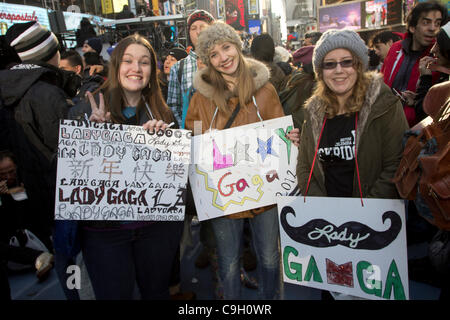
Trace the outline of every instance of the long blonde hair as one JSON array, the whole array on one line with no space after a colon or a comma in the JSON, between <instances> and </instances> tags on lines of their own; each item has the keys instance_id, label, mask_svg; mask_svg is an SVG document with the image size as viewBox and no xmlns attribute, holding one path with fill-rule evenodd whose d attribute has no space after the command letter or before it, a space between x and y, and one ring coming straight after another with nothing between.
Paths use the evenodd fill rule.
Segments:
<instances>
[{"instance_id":1,"label":"long blonde hair","mask_svg":"<svg viewBox=\"0 0 450 320\"><path fill-rule=\"evenodd\" d=\"M119 123L125 122L125 118L122 113L122 109L126 106L126 99L119 80L119 71L123 56L128 46L132 44L138 44L147 48L150 53L151 69L149 84L142 91L145 102L141 99L137 106L136 113L139 123L139 113L143 108L150 120L151 116L147 110L145 103L146 102L152 110L152 114L159 120L172 121L173 116L162 95L157 75L156 55L149 41L144 37L136 33L125 38L120 41L112 53L109 65L108 79L105 82L96 92L100 91L104 93L105 103L105 107L107 111L111 112L111 118L112 122Z\"/></svg>"},{"instance_id":2,"label":"long blonde hair","mask_svg":"<svg viewBox=\"0 0 450 320\"><path fill-rule=\"evenodd\" d=\"M237 82L234 90L237 94L241 108L245 109L246 105L250 103L255 92L256 88L254 81L253 74L247 62L242 53L241 49L237 47L234 43L230 42L230 44L236 47L239 58L239 65L237 71ZM232 112L228 106L228 100L234 94L229 91L227 83L223 75L210 64L202 76L202 80L211 85L214 89L212 100L219 110L220 111L227 115Z\"/></svg>"},{"instance_id":3,"label":"long blonde hair","mask_svg":"<svg viewBox=\"0 0 450 320\"><path fill-rule=\"evenodd\" d=\"M371 72L365 72L361 61L356 54L349 50L352 55L354 63L353 67L357 73L357 77L356 82L352 90L352 94L347 100L345 104L345 114L351 114L360 111L365 100L367 89L373 76ZM312 96L318 99L325 108L325 113L328 118L332 118L337 114L339 103L336 94L328 87L323 78L323 71L322 67L319 67L316 72L317 76L317 84Z\"/></svg>"}]
</instances>

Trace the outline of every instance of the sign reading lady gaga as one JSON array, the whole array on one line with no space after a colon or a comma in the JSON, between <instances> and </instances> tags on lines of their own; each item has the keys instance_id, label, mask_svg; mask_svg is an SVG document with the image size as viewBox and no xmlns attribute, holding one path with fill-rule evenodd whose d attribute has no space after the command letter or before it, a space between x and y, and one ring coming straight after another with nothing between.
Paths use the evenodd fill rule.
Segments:
<instances>
[{"instance_id":1,"label":"sign reading lady gaga","mask_svg":"<svg viewBox=\"0 0 450 320\"><path fill-rule=\"evenodd\" d=\"M409 291L404 203L400 200L380 199L363 199L364 206L361 205L360 199L349 198L307 197L277 197L278 206L284 282L330 291L336 297L340 297L339 293L349 296L371 299L402 300L409 299Z\"/></svg>"},{"instance_id":2,"label":"sign reading lady gaga","mask_svg":"<svg viewBox=\"0 0 450 320\"><path fill-rule=\"evenodd\" d=\"M154 221L184 221L186 187L191 147L191 132L186 130L172 130L149 132L139 126L83 121L62 120L60 124L58 155L55 220L88 220L133 221L147 220Z\"/></svg>"},{"instance_id":3,"label":"sign reading lady gaga","mask_svg":"<svg viewBox=\"0 0 450 320\"><path fill-rule=\"evenodd\" d=\"M199 220L205 220L265 206L276 203L276 197L283 195L294 195L298 192L296 174L295 174L298 150L285 135L293 129L292 116L287 116L279 118L218 131L213 131L193 137L192 146L192 164L189 170L189 179L192 189Z\"/></svg>"}]
</instances>

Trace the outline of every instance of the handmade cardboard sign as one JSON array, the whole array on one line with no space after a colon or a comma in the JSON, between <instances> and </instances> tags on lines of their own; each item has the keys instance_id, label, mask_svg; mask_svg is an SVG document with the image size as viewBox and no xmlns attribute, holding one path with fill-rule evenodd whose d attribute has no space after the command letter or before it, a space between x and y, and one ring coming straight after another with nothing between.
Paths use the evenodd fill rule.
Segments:
<instances>
[{"instance_id":1,"label":"handmade cardboard sign","mask_svg":"<svg viewBox=\"0 0 450 320\"><path fill-rule=\"evenodd\" d=\"M285 135L293 129L292 116L288 116L279 118L228 129L209 132L202 135L194 136L192 142L192 164L189 169L189 178L199 220L205 220L274 204L276 196L297 194L298 190L295 172L298 150Z\"/></svg>"},{"instance_id":2,"label":"handmade cardboard sign","mask_svg":"<svg viewBox=\"0 0 450 320\"><path fill-rule=\"evenodd\" d=\"M101 124L87 121L61 120L59 138L55 216L55 220L98 220L137 221L141 220L158 221L184 221L186 187L191 147L191 132L186 130L168 130L149 133L140 126L133 126L105 123Z\"/></svg>"},{"instance_id":3,"label":"handmade cardboard sign","mask_svg":"<svg viewBox=\"0 0 450 320\"><path fill-rule=\"evenodd\" d=\"M283 276L285 282L341 293L352 296L370 299L404 300L409 299L409 294L404 204L402 200L376 199L363 199L364 206L361 205L360 199L346 198L306 197L306 203L304 197L277 197L283 265Z\"/></svg>"}]
</instances>

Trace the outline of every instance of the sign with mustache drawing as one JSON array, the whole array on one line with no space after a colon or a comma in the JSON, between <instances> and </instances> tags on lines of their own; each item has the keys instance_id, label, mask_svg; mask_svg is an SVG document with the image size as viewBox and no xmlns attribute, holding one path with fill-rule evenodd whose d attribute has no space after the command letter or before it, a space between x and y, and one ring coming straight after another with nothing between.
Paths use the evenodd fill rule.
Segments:
<instances>
[{"instance_id":1,"label":"sign with mustache drawing","mask_svg":"<svg viewBox=\"0 0 450 320\"><path fill-rule=\"evenodd\" d=\"M281 244L283 260L283 277L285 282L326 290L351 296L369 299L404 300L409 298L404 202L400 200L382 199L363 199L364 207L358 199L347 198L308 197L277 197L279 215Z\"/></svg>"}]
</instances>

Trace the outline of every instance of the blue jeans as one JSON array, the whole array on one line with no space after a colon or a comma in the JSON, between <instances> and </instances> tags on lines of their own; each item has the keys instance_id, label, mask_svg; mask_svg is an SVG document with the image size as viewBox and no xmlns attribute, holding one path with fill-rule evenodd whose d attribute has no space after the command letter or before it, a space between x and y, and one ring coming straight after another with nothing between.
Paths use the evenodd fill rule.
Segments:
<instances>
[{"instance_id":1,"label":"blue jeans","mask_svg":"<svg viewBox=\"0 0 450 320\"><path fill-rule=\"evenodd\" d=\"M280 280L280 255L278 246L279 230L277 208L275 207L248 220L251 228L252 240L257 260L258 290L258 299L269 300L280 299L281 278ZM223 286L225 299L240 299L241 295L240 268L240 258L244 223L244 219L232 219L225 217L210 220L216 237L220 280Z\"/></svg>"},{"instance_id":2,"label":"blue jeans","mask_svg":"<svg viewBox=\"0 0 450 320\"><path fill-rule=\"evenodd\" d=\"M169 283L172 264L175 257L180 240L183 226L183 222L156 222L150 225L136 229L102 230L96 231L83 229L81 233L82 252L85 263L92 285L97 300L133 300L134 286L136 282L139 289L141 298L145 300L164 299L169 299Z\"/></svg>"}]
</instances>

